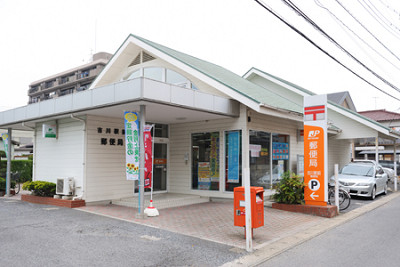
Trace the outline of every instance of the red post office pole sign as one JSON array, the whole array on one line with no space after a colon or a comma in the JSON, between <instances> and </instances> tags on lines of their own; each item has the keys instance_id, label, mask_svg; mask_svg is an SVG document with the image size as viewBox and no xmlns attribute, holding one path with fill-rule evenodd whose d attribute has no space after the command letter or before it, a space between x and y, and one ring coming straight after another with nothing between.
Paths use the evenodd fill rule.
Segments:
<instances>
[{"instance_id":1,"label":"red post office pole sign","mask_svg":"<svg viewBox=\"0 0 400 267\"><path fill-rule=\"evenodd\" d=\"M310 205L327 206L327 196L328 186L327 182L328 170L327 161L328 163L327 130L327 95L316 95L312 96L304 97L304 181L306 185L304 192L305 203Z\"/></svg>"}]
</instances>

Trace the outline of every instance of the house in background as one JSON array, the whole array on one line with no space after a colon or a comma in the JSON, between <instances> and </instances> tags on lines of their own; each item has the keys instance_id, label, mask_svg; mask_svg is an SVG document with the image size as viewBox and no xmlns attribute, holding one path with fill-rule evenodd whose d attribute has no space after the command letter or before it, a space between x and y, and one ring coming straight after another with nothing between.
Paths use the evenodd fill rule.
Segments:
<instances>
[{"instance_id":1,"label":"house in background","mask_svg":"<svg viewBox=\"0 0 400 267\"><path fill-rule=\"evenodd\" d=\"M332 93L328 94L328 100L339 105L343 107L351 110L355 112L357 112L356 108L348 91L342 91L344 92Z\"/></svg>"},{"instance_id":2,"label":"house in background","mask_svg":"<svg viewBox=\"0 0 400 267\"><path fill-rule=\"evenodd\" d=\"M400 113L388 111L384 109L363 111L359 112L359 114L374 120L378 122L387 127L396 131L400 131ZM379 154L379 160L392 161L394 160L394 144L396 144L396 152L397 156L396 161L399 162L400 150L399 146L400 142L399 138L395 142L391 140L383 139L379 138L378 142L380 148L378 152ZM358 151L358 158L373 159L375 158L375 149L370 150L366 149L369 146L374 146L375 140L370 138L360 140L357 146L361 147Z\"/></svg>"},{"instance_id":3,"label":"house in background","mask_svg":"<svg viewBox=\"0 0 400 267\"><path fill-rule=\"evenodd\" d=\"M88 202L103 201L114 202L137 194L138 182L126 180L124 121L124 111L143 111L141 115L146 123L155 125L154 137L154 190L156 194L172 193L189 195L206 198L212 197L233 198L233 189L244 184L245 170L250 170L249 182L253 186L261 186L268 190L277 182L284 171L299 171L299 159L304 153L303 137L299 134L303 128L303 97L315 94L294 84L256 69L250 70L245 76L241 77L222 67L134 35L129 35L101 72L93 82L88 90L62 96L0 113L0 128L16 130L31 128L34 133L34 179L55 182L57 178L74 177L76 186L76 193ZM351 158L351 141L361 137L380 137L394 140L400 136L384 126L337 104L328 102L328 133L329 175L333 173L333 163L346 164ZM55 125L57 138L47 138L42 132L49 125Z\"/></svg>"}]
</instances>

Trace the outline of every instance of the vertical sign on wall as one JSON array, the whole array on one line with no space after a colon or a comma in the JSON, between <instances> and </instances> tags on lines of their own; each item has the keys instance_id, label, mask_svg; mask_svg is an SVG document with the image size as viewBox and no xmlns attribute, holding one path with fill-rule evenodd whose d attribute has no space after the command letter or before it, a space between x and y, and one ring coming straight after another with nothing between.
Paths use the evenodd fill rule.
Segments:
<instances>
[{"instance_id":1,"label":"vertical sign on wall","mask_svg":"<svg viewBox=\"0 0 400 267\"><path fill-rule=\"evenodd\" d=\"M8 134L6 133L2 133L1 136L3 141L4 149L6 156L7 159L8 157L8 148L9 144L8 139L9 141Z\"/></svg>"},{"instance_id":2,"label":"vertical sign on wall","mask_svg":"<svg viewBox=\"0 0 400 267\"><path fill-rule=\"evenodd\" d=\"M152 152L152 138L151 133L152 125L146 125L144 129L144 137L145 157L145 171L144 188L151 188L152 174L152 166L153 162L152 157L153 157Z\"/></svg>"},{"instance_id":3,"label":"vertical sign on wall","mask_svg":"<svg viewBox=\"0 0 400 267\"><path fill-rule=\"evenodd\" d=\"M228 132L228 179L227 179L229 183L239 183L239 156L240 144L239 139L240 141L240 135L238 131Z\"/></svg>"},{"instance_id":4,"label":"vertical sign on wall","mask_svg":"<svg viewBox=\"0 0 400 267\"><path fill-rule=\"evenodd\" d=\"M127 180L139 180L139 157L140 159L139 152L139 123L138 114L135 112L124 112L125 130L125 135L126 157L126 174Z\"/></svg>"},{"instance_id":5,"label":"vertical sign on wall","mask_svg":"<svg viewBox=\"0 0 400 267\"><path fill-rule=\"evenodd\" d=\"M307 185L305 188L304 193L305 203L311 205L326 206L327 198L327 164L328 160L327 149L327 95L315 95L313 96L304 97L304 181Z\"/></svg>"},{"instance_id":6,"label":"vertical sign on wall","mask_svg":"<svg viewBox=\"0 0 400 267\"><path fill-rule=\"evenodd\" d=\"M210 159L210 177L212 181L219 182L219 133L211 133L211 140Z\"/></svg>"}]
</instances>

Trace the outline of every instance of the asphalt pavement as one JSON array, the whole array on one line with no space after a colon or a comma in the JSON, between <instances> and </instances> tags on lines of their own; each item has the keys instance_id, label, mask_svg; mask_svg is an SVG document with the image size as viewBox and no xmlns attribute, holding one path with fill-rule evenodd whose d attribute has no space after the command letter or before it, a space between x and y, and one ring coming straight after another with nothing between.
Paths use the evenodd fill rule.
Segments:
<instances>
[{"instance_id":1,"label":"asphalt pavement","mask_svg":"<svg viewBox=\"0 0 400 267\"><path fill-rule=\"evenodd\" d=\"M360 266L364 267L375 266L399 266L400 234L400 198L397 197L386 203L361 215L315 237L272 258L264 262L259 264L259 266L266 267L275 267L322 266L326 267L349 266ZM377 202L384 200L382 196Z\"/></svg>"},{"instance_id":2,"label":"asphalt pavement","mask_svg":"<svg viewBox=\"0 0 400 267\"><path fill-rule=\"evenodd\" d=\"M43 205L39 205L0 197L0 266L139 266L218 266L231 261L247 253L243 250L225 245L150 227L96 215L72 209Z\"/></svg>"}]
</instances>

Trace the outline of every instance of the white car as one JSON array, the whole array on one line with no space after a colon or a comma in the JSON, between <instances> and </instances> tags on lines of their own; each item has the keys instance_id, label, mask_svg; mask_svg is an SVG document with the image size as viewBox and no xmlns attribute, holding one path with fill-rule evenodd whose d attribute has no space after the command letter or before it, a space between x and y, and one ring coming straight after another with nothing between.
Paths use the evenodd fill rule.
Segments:
<instances>
[{"instance_id":1,"label":"white car","mask_svg":"<svg viewBox=\"0 0 400 267\"><path fill-rule=\"evenodd\" d=\"M339 172L338 179L341 186L352 195L359 196L368 197L375 200L376 195L381 194L387 194L388 184L388 177L387 173L383 170L382 166L378 164L374 161L354 161L344 166ZM334 182L334 177L331 177L330 183Z\"/></svg>"}]
</instances>

